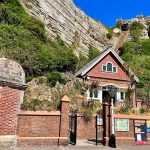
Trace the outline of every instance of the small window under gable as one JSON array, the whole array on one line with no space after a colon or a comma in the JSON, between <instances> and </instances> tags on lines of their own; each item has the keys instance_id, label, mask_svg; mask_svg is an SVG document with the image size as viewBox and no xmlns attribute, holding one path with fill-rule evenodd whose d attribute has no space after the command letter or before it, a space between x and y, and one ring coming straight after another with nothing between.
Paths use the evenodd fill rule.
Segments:
<instances>
[{"instance_id":1,"label":"small window under gable","mask_svg":"<svg viewBox=\"0 0 150 150\"><path fill-rule=\"evenodd\" d=\"M107 69L106 65L103 65L103 71L108 71L105 69Z\"/></svg>"},{"instance_id":2,"label":"small window under gable","mask_svg":"<svg viewBox=\"0 0 150 150\"><path fill-rule=\"evenodd\" d=\"M113 72L117 72L117 68L115 67L113 67Z\"/></svg>"},{"instance_id":3,"label":"small window under gable","mask_svg":"<svg viewBox=\"0 0 150 150\"><path fill-rule=\"evenodd\" d=\"M114 65L110 62L107 63L102 65L102 71L107 72L112 72L116 73L117 71L117 67L116 66L112 66Z\"/></svg>"}]
</instances>

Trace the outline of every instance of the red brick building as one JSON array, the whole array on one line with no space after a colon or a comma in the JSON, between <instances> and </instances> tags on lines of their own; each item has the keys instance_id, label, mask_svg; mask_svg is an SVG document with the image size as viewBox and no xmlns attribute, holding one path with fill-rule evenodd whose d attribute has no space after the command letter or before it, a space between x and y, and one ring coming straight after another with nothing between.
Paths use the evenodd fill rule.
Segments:
<instances>
[{"instance_id":1,"label":"red brick building","mask_svg":"<svg viewBox=\"0 0 150 150\"><path fill-rule=\"evenodd\" d=\"M126 93L130 91L130 97L131 103L135 108L136 104L136 96L135 92L136 84L139 80L133 73L131 70L126 67L123 61L118 55L112 48L109 48L104 51L97 57L90 62L76 73L76 76L82 78L86 87L87 87L87 91L86 94L87 100L99 100L102 104L103 99L109 97L109 87L112 86L115 88L114 104L118 103L122 103L124 99L125 99L127 94ZM90 85L96 86L96 88L94 88Z\"/></svg>"}]
</instances>

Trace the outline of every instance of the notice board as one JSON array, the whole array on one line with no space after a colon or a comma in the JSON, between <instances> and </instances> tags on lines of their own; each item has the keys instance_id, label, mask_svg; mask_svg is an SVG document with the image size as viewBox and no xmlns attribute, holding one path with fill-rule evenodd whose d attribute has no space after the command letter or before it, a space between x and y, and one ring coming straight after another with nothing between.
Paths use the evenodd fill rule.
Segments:
<instances>
[{"instance_id":1,"label":"notice board","mask_svg":"<svg viewBox=\"0 0 150 150\"><path fill-rule=\"evenodd\" d=\"M146 121L144 120L134 120L134 124L135 134L135 140L136 144L146 144L147 142L147 128Z\"/></svg>"}]
</instances>

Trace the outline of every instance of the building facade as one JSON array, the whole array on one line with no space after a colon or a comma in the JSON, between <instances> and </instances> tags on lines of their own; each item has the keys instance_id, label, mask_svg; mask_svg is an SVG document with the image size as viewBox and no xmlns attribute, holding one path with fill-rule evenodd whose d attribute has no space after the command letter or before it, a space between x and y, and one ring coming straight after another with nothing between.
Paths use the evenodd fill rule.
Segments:
<instances>
[{"instance_id":1,"label":"building facade","mask_svg":"<svg viewBox=\"0 0 150 150\"><path fill-rule=\"evenodd\" d=\"M133 73L131 70L126 67L123 61L118 55L112 48L109 48L104 51L97 57L82 68L76 73L76 76L82 78L86 88L87 89L86 94L87 100L96 100L101 102L102 103L104 99L109 98L110 96L109 92L112 87L115 93L113 99L114 105L118 103L122 104L125 99L129 99L131 103L135 108L136 104L136 97L135 90L136 84L139 80Z\"/></svg>"}]
</instances>

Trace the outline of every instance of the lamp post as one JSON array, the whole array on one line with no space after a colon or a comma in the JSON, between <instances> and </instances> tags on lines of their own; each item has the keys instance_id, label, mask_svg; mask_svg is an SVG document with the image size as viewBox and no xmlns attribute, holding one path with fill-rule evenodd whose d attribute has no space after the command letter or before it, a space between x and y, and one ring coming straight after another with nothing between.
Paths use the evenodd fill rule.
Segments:
<instances>
[{"instance_id":1,"label":"lamp post","mask_svg":"<svg viewBox=\"0 0 150 150\"><path fill-rule=\"evenodd\" d=\"M114 133L114 115L113 117L114 113L114 110L113 105L114 107L113 103L113 99L115 95L116 90L117 91L115 87L111 86L109 86L109 94L111 98L111 106L112 110L111 108L112 114L112 133L110 137L108 145L113 148L116 148L116 139Z\"/></svg>"},{"instance_id":2,"label":"lamp post","mask_svg":"<svg viewBox=\"0 0 150 150\"><path fill-rule=\"evenodd\" d=\"M111 111L112 115L112 134L114 134L114 106L113 101L115 94L116 90L117 89L112 86L109 86L108 90L109 88L109 94L111 98L111 109L112 113Z\"/></svg>"}]
</instances>

